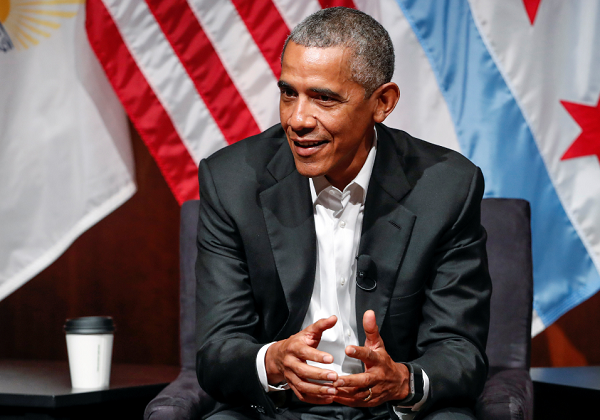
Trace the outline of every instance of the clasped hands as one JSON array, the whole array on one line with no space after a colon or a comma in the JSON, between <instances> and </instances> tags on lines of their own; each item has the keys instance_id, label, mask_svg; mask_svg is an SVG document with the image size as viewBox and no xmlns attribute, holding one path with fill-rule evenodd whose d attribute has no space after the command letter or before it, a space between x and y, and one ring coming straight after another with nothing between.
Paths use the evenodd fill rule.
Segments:
<instances>
[{"instance_id":1,"label":"clasped hands","mask_svg":"<svg viewBox=\"0 0 600 420\"><path fill-rule=\"evenodd\" d=\"M409 392L409 371L405 365L394 362L386 351L377 326L374 312L370 310L363 315L363 322L366 338L364 346L347 346L345 350L346 355L360 360L364 363L366 370L362 373L340 376L334 371L312 366L306 363L307 360L327 364L333 363L333 358L330 354L317 350L323 332L336 324L337 318L333 316L318 321L285 340L276 342L268 348L265 358L267 377L270 384L286 382L301 401L314 404L328 404L335 402L354 407L371 407L380 405L388 401L405 399ZM324 383L314 383L314 381L327 381Z\"/></svg>"}]
</instances>

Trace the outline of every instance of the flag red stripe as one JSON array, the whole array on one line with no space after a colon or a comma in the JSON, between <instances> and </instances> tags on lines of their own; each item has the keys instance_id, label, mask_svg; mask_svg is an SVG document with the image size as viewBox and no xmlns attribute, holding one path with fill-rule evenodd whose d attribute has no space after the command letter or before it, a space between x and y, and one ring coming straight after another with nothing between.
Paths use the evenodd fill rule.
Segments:
<instances>
[{"instance_id":1,"label":"flag red stripe","mask_svg":"<svg viewBox=\"0 0 600 420\"><path fill-rule=\"evenodd\" d=\"M162 0L147 0L148 5L165 35L190 77L212 116L228 143L233 143L251 135L258 134L260 130L247 105L229 76L214 48L186 1L171 2Z\"/></svg>"},{"instance_id":2,"label":"flag red stripe","mask_svg":"<svg viewBox=\"0 0 600 420\"><path fill-rule=\"evenodd\" d=\"M340 6L357 9L356 5L355 5L353 0L319 0L319 2L322 8L327 8Z\"/></svg>"},{"instance_id":3,"label":"flag red stripe","mask_svg":"<svg viewBox=\"0 0 600 420\"><path fill-rule=\"evenodd\" d=\"M269 64L276 78L279 79L281 72L280 56L285 41L290 31L278 10L271 0L232 0L233 3L258 47Z\"/></svg>"},{"instance_id":4,"label":"flag red stripe","mask_svg":"<svg viewBox=\"0 0 600 420\"><path fill-rule=\"evenodd\" d=\"M180 204L188 200L198 198L197 166L179 137L171 120L138 67L130 53L108 11L101 0L88 0L86 8L86 27L91 46L102 65L112 85L134 125L150 151L177 200Z\"/></svg>"}]
</instances>

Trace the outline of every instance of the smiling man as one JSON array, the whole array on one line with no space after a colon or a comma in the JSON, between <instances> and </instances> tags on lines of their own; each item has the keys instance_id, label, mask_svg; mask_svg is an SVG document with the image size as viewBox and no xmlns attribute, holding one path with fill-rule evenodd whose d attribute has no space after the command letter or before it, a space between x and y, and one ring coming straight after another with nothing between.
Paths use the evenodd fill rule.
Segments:
<instances>
[{"instance_id":1,"label":"smiling man","mask_svg":"<svg viewBox=\"0 0 600 420\"><path fill-rule=\"evenodd\" d=\"M393 83L384 83L367 96L364 87L353 78L351 67L353 52L350 47L341 45L325 48L301 46L291 40L286 46L282 64L282 74L278 84L281 91L280 109L281 123L286 135L296 163L296 168L301 175L308 177L326 176L327 180L339 190L343 190L362 168L373 143L374 133L374 123L383 121L394 108L399 98L399 88Z\"/></svg>"},{"instance_id":2,"label":"smiling man","mask_svg":"<svg viewBox=\"0 0 600 420\"><path fill-rule=\"evenodd\" d=\"M485 233L479 220L483 181L480 170L455 152L416 139L382 124L399 100L399 89L393 82L394 48L385 29L368 15L352 9L332 8L312 14L295 28L284 47L280 85L280 124L225 149L199 163L200 205L197 272L197 373L201 387L218 402L210 420L275 417L293 419L473 418L472 407L488 374L484 349L488 330L491 286L486 264Z\"/></svg>"}]
</instances>

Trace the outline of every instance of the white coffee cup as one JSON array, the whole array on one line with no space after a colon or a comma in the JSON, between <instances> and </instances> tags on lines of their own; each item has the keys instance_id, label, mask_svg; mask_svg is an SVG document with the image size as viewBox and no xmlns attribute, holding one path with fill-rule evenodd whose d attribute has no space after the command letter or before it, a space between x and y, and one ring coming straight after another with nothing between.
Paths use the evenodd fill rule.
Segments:
<instances>
[{"instance_id":1,"label":"white coffee cup","mask_svg":"<svg viewBox=\"0 0 600 420\"><path fill-rule=\"evenodd\" d=\"M65 331L72 387L79 389L100 389L109 387L113 340L114 326L112 317L82 317L67 320L64 327Z\"/></svg>"}]
</instances>

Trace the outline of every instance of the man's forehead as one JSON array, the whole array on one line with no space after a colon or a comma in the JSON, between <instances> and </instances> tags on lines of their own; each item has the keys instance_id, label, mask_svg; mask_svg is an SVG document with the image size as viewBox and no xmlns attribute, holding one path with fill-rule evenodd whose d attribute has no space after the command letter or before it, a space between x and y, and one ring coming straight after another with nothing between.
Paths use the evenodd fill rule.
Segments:
<instances>
[{"instance_id":1,"label":"man's forehead","mask_svg":"<svg viewBox=\"0 0 600 420\"><path fill-rule=\"evenodd\" d=\"M339 45L326 47L306 46L294 43L294 42L290 40L283 55L282 65L287 61L292 63L301 59L310 62L328 63L337 62L339 63L346 62L351 58L352 49L343 45Z\"/></svg>"},{"instance_id":2,"label":"man's forehead","mask_svg":"<svg viewBox=\"0 0 600 420\"><path fill-rule=\"evenodd\" d=\"M280 80L290 86L303 81L308 81L310 85L314 85L315 91L324 88L328 88L328 84L337 84L352 80L349 58L347 48L337 46L333 47L307 47L300 45L290 43L285 52L282 64L282 71Z\"/></svg>"}]
</instances>

